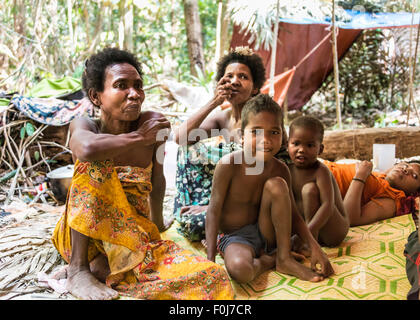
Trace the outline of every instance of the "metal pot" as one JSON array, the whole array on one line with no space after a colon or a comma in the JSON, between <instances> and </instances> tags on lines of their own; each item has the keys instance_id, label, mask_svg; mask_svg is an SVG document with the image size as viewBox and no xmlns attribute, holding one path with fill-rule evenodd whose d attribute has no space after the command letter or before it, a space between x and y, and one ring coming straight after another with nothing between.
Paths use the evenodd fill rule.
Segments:
<instances>
[{"instance_id":1,"label":"metal pot","mask_svg":"<svg viewBox=\"0 0 420 320\"><path fill-rule=\"evenodd\" d=\"M60 202L64 203L66 200L68 190L70 186L74 170L74 165L68 165L63 167L58 168L48 173L47 174L45 180L48 184L53 193L55 198Z\"/></svg>"}]
</instances>

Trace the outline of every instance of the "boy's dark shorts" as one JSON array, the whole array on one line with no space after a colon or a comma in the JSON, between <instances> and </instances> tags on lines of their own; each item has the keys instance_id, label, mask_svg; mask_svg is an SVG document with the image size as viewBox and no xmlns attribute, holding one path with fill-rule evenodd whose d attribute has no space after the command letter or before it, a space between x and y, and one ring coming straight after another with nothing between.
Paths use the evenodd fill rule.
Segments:
<instances>
[{"instance_id":1,"label":"boy's dark shorts","mask_svg":"<svg viewBox=\"0 0 420 320\"><path fill-rule=\"evenodd\" d=\"M419 270L420 262L420 245L418 237L418 231L416 230L410 234L408 238L407 244L405 246L404 254L406 257L406 271L408 280L412 286L410 291L408 292L407 297L408 300L419 300L419 278L420 268Z\"/></svg>"},{"instance_id":2,"label":"boy's dark shorts","mask_svg":"<svg viewBox=\"0 0 420 320\"><path fill-rule=\"evenodd\" d=\"M218 239L217 250L223 255L225 250L230 244L235 243L239 243L247 245L253 248L256 257L258 258L260 255L261 249L263 249L265 253L273 254L276 248L269 248L267 240L264 238L259 229L258 223L250 225L247 225L240 229L236 231L229 234L219 234Z\"/></svg>"}]
</instances>

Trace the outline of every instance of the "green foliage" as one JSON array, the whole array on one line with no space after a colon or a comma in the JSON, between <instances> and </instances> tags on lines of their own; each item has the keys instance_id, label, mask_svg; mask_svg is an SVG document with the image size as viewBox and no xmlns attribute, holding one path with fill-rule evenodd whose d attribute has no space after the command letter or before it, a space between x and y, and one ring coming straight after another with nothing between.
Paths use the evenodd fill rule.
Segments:
<instances>
[{"instance_id":1,"label":"green foliage","mask_svg":"<svg viewBox=\"0 0 420 320\"><path fill-rule=\"evenodd\" d=\"M22 0L23 6L13 0L5 0L0 7L0 71L0 89L8 91L16 90L23 93L44 78L59 78L65 75L80 77L82 73L85 59L93 53L107 46L119 46L119 26L121 21L125 21L124 8L132 9L133 17L132 50L143 64L146 85L168 78L187 82L191 80L182 0L98 0L94 1L72 0L72 11L71 29L68 20L67 0L40 1L36 0ZM198 0L199 12L202 25L202 30L206 68L211 67L214 58L217 9L217 1L209 0ZM23 30L16 30L22 20ZM19 32L23 32L23 38Z\"/></svg>"},{"instance_id":2,"label":"green foliage","mask_svg":"<svg viewBox=\"0 0 420 320\"><path fill-rule=\"evenodd\" d=\"M191 80L200 86L205 88L208 93L212 92L213 88L212 84L213 82L213 76L216 74L213 72L208 72L206 69L204 73L203 72L196 64L195 67L198 76L196 77L192 75L190 75Z\"/></svg>"},{"instance_id":3,"label":"green foliage","mask_svg":"<svg viewBox=\"0 0 420 320\"><path fill-rule=\"evenodd\" d=\"M409 73L409 27L383 30L365 30L344 56L339 63L340 102L344 123L346 118L352 118L356 115L363 116L365 125L380 127L398 124L394 121L386 121L386 113L396 110L406 112L408 95ZM331 73L316 94L305 106L305 111L316 107L322 100L324 110L335 110L335 98L333 73ZM420 73L420 63L414 63L417 69L416 74ZM414 86L419 86L419 78ZM411 47L414 52L415 42Z\"/></svg>"}]
</instances>

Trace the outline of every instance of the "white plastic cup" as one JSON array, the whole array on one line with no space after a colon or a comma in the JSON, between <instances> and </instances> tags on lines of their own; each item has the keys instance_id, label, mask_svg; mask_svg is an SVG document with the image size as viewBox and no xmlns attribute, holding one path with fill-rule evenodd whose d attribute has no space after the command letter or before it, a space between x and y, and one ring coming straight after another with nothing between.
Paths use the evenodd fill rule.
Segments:
<instances>
[{"instance_id":1,"label":"white plastic cup","mask_svg":"<svg viewBox=\"0 0 420 320\"><path fill-rule=\"evenodd\" d=\"M391 168L395 163L395 144L373 144L373 163L375 171L383 172Z\"/></svg>"}]
</instances>

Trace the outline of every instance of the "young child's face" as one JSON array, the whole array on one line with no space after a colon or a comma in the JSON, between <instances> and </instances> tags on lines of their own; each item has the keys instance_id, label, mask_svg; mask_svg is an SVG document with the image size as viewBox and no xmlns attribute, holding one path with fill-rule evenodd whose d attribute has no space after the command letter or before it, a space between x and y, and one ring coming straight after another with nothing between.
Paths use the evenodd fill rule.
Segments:
<instances>
[{"instance_id":1,"label":"young child's face","mask_svg":"<svg viewBox=\"0 0 420 320\"><path fill-rule=\"evenodd\" d=\"M314 164L317 160L318 155L322 152L323 145L321 143L319 134L309 129L301 127L294 127L290 135L288 143L288 149L289 155L291 159L296 166L300 168L305 168L310 166Z\"/></svg>"},{"instance_id":2,"label":"young child's face","mask_svg":"<svg viewBox=\"0 0 420 320\"><path fill-rule=\"evenodd\" d=\"M243 146L244 150L248 154L252 154L252 157L256 159L256 161L262 161L266 162L272 159L274 156L280 149L282 141L282 128L280 120L275 114L265 111L254 114L249 114L248 123L244 130L243 137Z\"/></svg>"}]
</instances>

